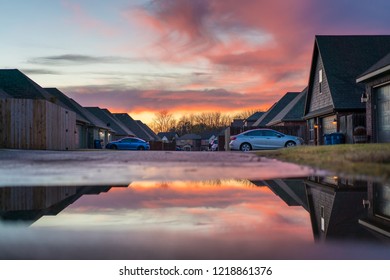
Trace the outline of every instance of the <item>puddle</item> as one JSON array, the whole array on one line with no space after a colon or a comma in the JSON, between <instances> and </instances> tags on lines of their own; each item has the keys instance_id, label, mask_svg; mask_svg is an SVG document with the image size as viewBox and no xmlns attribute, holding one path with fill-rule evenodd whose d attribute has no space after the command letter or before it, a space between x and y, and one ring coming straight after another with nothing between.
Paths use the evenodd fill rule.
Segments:
<instances>
[{"instance_id":1,"label":"puddle","mask_svg":"<svg viewBox=\"0 0 390 280\"><path fill-rule=\"evenodd\" d=\"M0 259L7 259L390 259L389 227L390 209L390 186L366 181L350 180L332 176L301 176L303 177L273 179L265 178L254 179L166 180L140 180L121 185L77 186L0 186Z\"/></svg>"}]
</instances>

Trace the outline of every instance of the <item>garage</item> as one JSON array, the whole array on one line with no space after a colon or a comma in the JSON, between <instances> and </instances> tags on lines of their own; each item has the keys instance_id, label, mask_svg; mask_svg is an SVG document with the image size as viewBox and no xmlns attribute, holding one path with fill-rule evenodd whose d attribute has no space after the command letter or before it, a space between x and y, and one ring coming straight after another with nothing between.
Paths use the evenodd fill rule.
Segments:
<instances>
[{"instance_id":1,"label":"garage","mask_svg":"<svg viewBox=\"0 0 390 280\"><path fill-rule=\"evenodd\" d=\"M389 84L376 88L374 96L376 96L377 112L377 132L378 142L381 143L390 142L390 84Z\"/></svg>"}]
</instances>

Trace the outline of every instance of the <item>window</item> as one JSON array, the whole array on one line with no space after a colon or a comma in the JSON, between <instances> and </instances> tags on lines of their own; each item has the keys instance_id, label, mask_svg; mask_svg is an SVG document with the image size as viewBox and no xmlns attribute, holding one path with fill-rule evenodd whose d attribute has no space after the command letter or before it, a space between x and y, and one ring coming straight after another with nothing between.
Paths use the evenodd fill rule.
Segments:
<instances>
[{"instance_id":1,"label":"window","mask_svg":"<svg viewBox=\"0 0 390 280\"><path fill-rule=\"evenodd\" d=\"M319 71L319 93L322 93L322 86L323 76L323 72L321 68Z\"/></svg>"},{"instance_id":2,"label":"window","mask_svg":"<svg viewBox=\"0 0 390 280\"><path fill-rule=\"evenodd\" d=\"M324 210L324 206L320 206L320 211L321 227L321 231L323 231L324 233L325 229L325 220L324 213L325 215Z\"/></svg>"},{"instance_id":3,"label":"window","mask_svg":"<svg viewBox=\"0 0 390 280\"><path fill-rule=\"evenodd\" d=\"M257 136L261 136L263 135L263 131L259 130L255 130L245 133L245 136L251 136L249 137Z\"/></svg>"}]
</instances>

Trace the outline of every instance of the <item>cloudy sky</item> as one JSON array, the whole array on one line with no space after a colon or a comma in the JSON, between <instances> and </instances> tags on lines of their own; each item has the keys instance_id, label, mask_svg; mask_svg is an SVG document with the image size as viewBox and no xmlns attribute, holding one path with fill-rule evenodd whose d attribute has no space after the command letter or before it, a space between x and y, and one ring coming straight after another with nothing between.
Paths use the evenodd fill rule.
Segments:
<instances>
[{"instance_id":1,"label":"cloudy sky","mask_svg":"<svg viewBox=\"0 0 390 280\"><path fill-rule=\"evenodd\" d=\"M33 0L0 0L2 15L0 19L0 68L18 68L43 87L57 87L84 106L99 106L115 112L127 112L148 122L153 113L165 109L180 114L189 112L212 111L230 112L261 108L266 109L288 91L300 91L306 86L315 34L343 35L348 34L390 34L390 0L363 1L349 0L154 0Z\"/></svg>"}]
</instances>

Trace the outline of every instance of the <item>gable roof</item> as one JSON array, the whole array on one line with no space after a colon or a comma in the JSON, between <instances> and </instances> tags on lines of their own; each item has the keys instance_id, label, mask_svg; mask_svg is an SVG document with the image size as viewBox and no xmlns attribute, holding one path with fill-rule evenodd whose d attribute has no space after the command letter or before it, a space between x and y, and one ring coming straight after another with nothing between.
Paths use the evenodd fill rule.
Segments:
<instances>
[{"instance_id":1,"label":"gable roof","mask_svg":"<svg viewBox=\"0 0 390 280\"><path fill-rule=\"evenodd\" d=\"M147 141L153 140L153 137L152 137L147 133L140 126L129 114L125 113L113 113L114 117L116 118L135 134L137 137Z\"/></svg>"},{"instance_id":2,"label":"gable roof","mask_svg":"<svg viewBox=\"0 0 390 280\"><path fill-rule=\"evenodd\" d=\"M157 136L161 138L161 140L164 136L165 137L169 140L173 140L172 139L177 137L179 135L175 132L160 132L156 134L158 135Z\"/></svg>"},{"instance_id":3,"label":"gable roof","mask_svg":"<svg viewBox=\"0 0 390 280\"><path fill-rule=\"evenodd\" d=\"M260 126L265 126L291 102L298 94L301 94L298 92L288 92L266 112L251 126L256 126L262 127Z\"/></svg>"},{"instance_id":4,"label":"gable roof","mask_svg":"<svg viewBox=\"0 0 390 280\"><path fill-rule=\"evenodd\" d=\"M136 121L139 125L153 140L157 141L162 140L154 133L155 132L148 127L150 126L148 126L141 121L140 120L136 120Z\"/></svg>"},{"instance_id":5,"label":"gable roof","mask_svg":"<svg viewBox=\"0 0 390 280\"><path fill-rule=\"evenodd\" d=\"M50 101L50 95L40 86L20 71L16 69L0 69L0 89L12 98L29 99L45 99Z\"/></svg>"},{"instance_id":6,"label":"gable roof","mask_svg":"<svg viewBox=\"0 0 390 280\"><path fill-rule=\"evenodd\" d=\"M316 63L319 56L322 58L323 66L323 70L327 78L328 82L334 109L338 110L359 109L365 109L365 104L360 103L360 97L364 89L364 85L356 84L356 78L389 52L390 46L390 35L336 36L320 36L316 35L315 40L309 79L308 92L305 108L305 114L309 113L312 89L315 75Z\"/></svg>"},{"instance_id":7,"label":"gable roof","mask_svg":"<svg viewBox=\"0 0 390 280\"><path fill-rule=\"evenodd\" d=\"M301 121L303 121L304 111L305 99L306 101L307 88L306 88L300 93L286 106L270 121L267 124L267 126L271 126L282 122Z\"/></svg>"},{"instance_id":8,"label":"gable roof","mask_svg":"<svg viewBox=\"0 0 390 280\"><path fill-rule=\"evenodd\" d=\"M265 112L255 112L255 113L245 119L245 121L249 122L253 121L254 122L258 120Z\"/></svg>"},{"instance_id":9,"label":"gable roof","mask_svg":"<svg viewBox=\"0 0 390 280\"><path fill-rule=\"evenodd\" d=\"M93 114L83 107L78 103L72 99L68 97L62 92L59 89L55 88L45 88L45 92L46 91L53 96L52 97L56 98L61 101L61 103L65 105L68 108L76 113L77 119L78 120L82 121L92 126L93 126L115 132L112 128L110 128L102 121Z\"/></svg>"},{"instance_id":10,"label":"gable roof","mask_svg":"<svg viewBox=\"0 0 390 280\"><path fill-rule=\"evenodd\" d=\"M383 74L384 73L390 71L390 51L388 54L373 65L367 70L357 78L356 82L358 82L358 83L369 79L377 75Z\"/></svg>"},{"instance_id":11,"label":"gable roof","mask_svg":"<svg viewBox=\"0 0 390 280\"><path fill-rule=\"evenodd\" d=\"M123 124L117 119L106 109L102 109L98 107L85 107L88 111L94 115L102 121L109 127L113 129L116 133L116 135L130 136L134 136L135 134L131 131Z\"/></svg>"}]
</instances>

